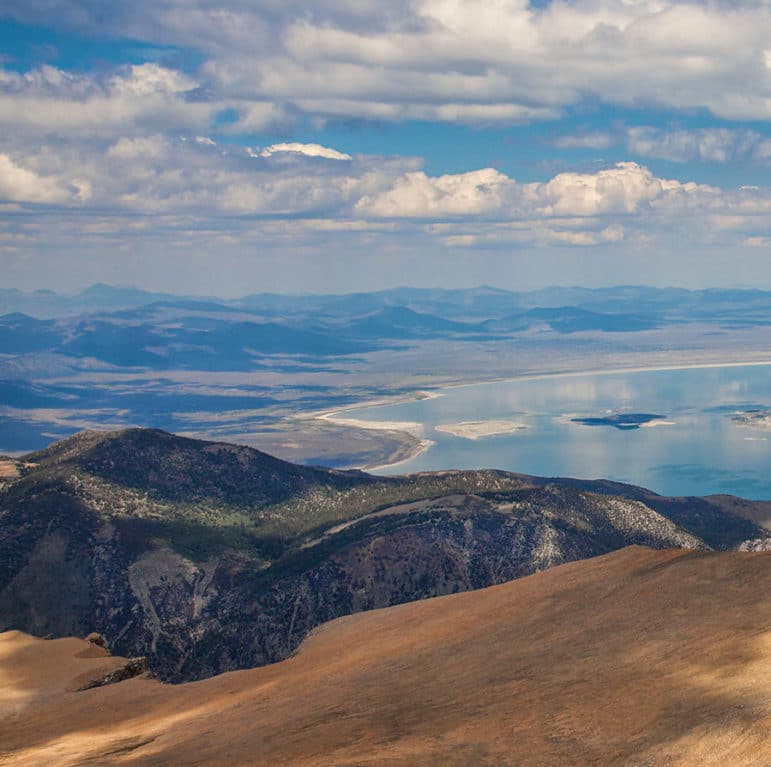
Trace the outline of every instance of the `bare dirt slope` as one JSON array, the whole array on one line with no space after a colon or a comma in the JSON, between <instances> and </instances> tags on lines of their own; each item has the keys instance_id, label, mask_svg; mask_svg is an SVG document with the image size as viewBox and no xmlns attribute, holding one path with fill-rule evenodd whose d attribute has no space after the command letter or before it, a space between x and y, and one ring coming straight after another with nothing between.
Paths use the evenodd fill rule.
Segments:
<instances>
[{"instance_id":1,"label":"bare dirt slope","mask_svg":"<svg viewBox=\"0 0 771 767\"><path fill-rule=\"evenodd\" d=\"M433 765L694 765L771 766L771 601L766 597L771 579L771 554L657 551L634 546L606 556L562 566L500 586L341 618L317 629L294 657L275 665L175 686L141 678L77 693L75 688L121 663L84 641L69 639L43 641L15 631L0 634L0 765L39 765L375 765L382 767Z\"/></svg>"}]
</instances>

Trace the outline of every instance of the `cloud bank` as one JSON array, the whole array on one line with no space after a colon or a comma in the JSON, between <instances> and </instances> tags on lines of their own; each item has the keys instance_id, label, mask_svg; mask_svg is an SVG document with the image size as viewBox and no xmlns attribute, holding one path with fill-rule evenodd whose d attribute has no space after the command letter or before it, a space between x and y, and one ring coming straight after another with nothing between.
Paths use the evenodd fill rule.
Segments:
<instances>
[{"instance_id":1,"label":"cloud bank","mask_svg":"<svg viewBox=\"0 0 771 767\"><path fill-rule=\"evenodd\" d=\"M105 11L100 4L62 0L7 0L0 14L31 24L48 17L58 24L94 35L132 39L198 51L204 61L190 74L147 62L101 78L42 67L19 76L7 71L0 75L0 114L39 130L46 123L46 104L56 104L57 128L72 130L124 121L160 126L170 120L189 129L212 121L221 109L233 109L237 117L229 129L248 133L301 113L321 119L429 120L469 123L485 123L547 120L588 99L625 107L664 106L678 110L705 109L722 118L764 120L771 116L771 7L765 2L709 3L664 0L552 2L541 8L522 0L419 0L386 4L313 2L302 3L141 0Z\"/></svg>"},{"instance_id":2,"label":"cloud bank","mask_svg":"<svg viewBox=\"0 0 771 767\"><path fill-rule=\"evenodd\" d=\"M42 20L76 40L105 40L132 52L90 67L68 65L66 56L22 66L8 58L0 61L0 248L6 273L31 280L52 264L64 274L67 258L107 280L110 268L127 270L136 254L160 254L141 268L158 271L157 281L188 270L184 259L231 253L237 266L277 256L303 264L302 274L316 258L332 274L336 258L376 262L374 281L407 268L416 275L424 258L427 280L444 277L443 260L497 251L499 266L553 249L615 265L635 259L641 273L658 252L693 267L705 252L761 253L771 240L771 189L755 184L703 183L688 164L768 166L771 142L761 126L771 118L771 5L760 0L730 3L689 0L556 0L542 5L520 0L281 0L137 0L110 6L88 0L4 0L0 18L34 26ZM483 130L535 123L546 131L577 114L611 113L622 108L641 116L637 126L611 122L542 139L545 146L563 151L590 150L601 159L594 167L537 164L527 179L493 157L472 160ZM457 160L438 170L409 150L409 126L415 121L465 130ZM344 139L364 130L377 137L382 126L403 131L403 144L361 151ZM646 117L664 112L677 116L709 115L707 125L662 124ZM505 151L525 155L534 145ZM553 282L563 279L558 263Z\"/></svg>"}]
</instances>

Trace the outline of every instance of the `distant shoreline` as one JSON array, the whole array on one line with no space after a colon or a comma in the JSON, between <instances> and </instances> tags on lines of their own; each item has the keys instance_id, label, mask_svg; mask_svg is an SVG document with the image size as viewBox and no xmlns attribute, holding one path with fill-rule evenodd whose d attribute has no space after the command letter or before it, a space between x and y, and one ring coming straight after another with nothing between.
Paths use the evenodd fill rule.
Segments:
<instances>
[{"instance_id":1,"label":"distant shoreline","mask_svg":"<svg viewBox=\"0 0 771 767\"><path fill-rule=\"evenodd\" d=\"M382 406L395 405L416 401L441 397L444 390L537 380L590 376L684 370L771 366L771 359L763 360L720 362L699 362L676 364L667 364L581 370L528 373L483 381L441 384L431 389L420 389L407 394L382 397L376 400L368 400L330 411L317 412L304 414L301 418L327 421L337 425L376 431L388 431L392 434L402 433L410 438L405 444L413 442L416 437L420 442L407 456L373 466L369 465L356 467L371 472L408 463L429 450L436 443L423 435L426 425L416 422L368 421L360 419L344 418L344 413Z\"/></svg>"}]
</instances>

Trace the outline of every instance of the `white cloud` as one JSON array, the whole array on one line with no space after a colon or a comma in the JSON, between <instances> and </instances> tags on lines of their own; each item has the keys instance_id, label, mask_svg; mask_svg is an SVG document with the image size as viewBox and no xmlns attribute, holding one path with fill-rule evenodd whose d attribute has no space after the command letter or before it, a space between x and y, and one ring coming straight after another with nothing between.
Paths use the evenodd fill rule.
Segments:
<instances>
[{"instance_id":1,"label":"white cloud","mask_svg":"<svg viewBox=\"0 0 771 767\"><path fill-rule=\"evenodd\" d=\"M179 94L191 91L197 87L196 81L189 77L177 71L162 67L154 63L146 63L141 65L133 65L128 67L126 72L112 77L109 81L109 90L118 95L126 95L143 98L173 94Z\"/></svg>"},{"instance_id":2,"label":"white cloud","mask_svg":"<svg viewBox=\"0 0 771 767\"><path fill-rule=\"evenodd\" d=\"M111 211L118 218L142 213L151 217L194 216L200 222L236 216L315 220L315 230L372 228L372 222L397 222L402 231L427 220L514 226L519 229L553 230L548 239L569 242L613 242L623 229L667 227L679 215L685 227L698 226L697 216L733 216L741 222L732 228L747 231L747 222L771 216L771 193L762 187L726 192L709 186L658 177L642 165L628 161L593 173L561 173L545 181L522 184L493 168L435 176L418 169L414 160L361 156L350 158L338 149L302 144L273 145L260 152L206 141L176 140L155 136L120 138L101 151L85 148L78 142L0 157L0 186L4 201L76 207L82 211ZM438 237L465 236L469 231L436 231ZM292 162L275 162L282 157L292 157Z\"/></svg>"},{"instance_id":3,"label":"white cloud","mask_svg":"<svg viewBox=\"0 0 771 767\"><path fill-rule=\"evenodd\" d=\"M61 178L50 176L43 176L18 164L6 154L0 154L0 198L5 202L22 202L51 204L83 201L88 199L91 193L90 184L86 181L78 181L73 179L69 184L64 183Z\"/></svg>"},{"instance_id":4,"label":"white cloud","mask_svg":"<svg viewBox=\"0 0 771 767\"><path fill-rule=\"evenodd\" d=\"M621 162L612 167L593 174L562 173L545 183L530 184L525 188L524 197L531 202L545 215L593 216L607 214L631 214L652 203L663 198L670 198L680 194L710 194L713 190L708 186L656 178L649 169L634 162Z\"/></svg>"},{"instance_id":5,"label":"white cloud","mask_svg":"<svg viewBox=\"0 0 771 767\"><path fill-rule=\"evenodd\" d=\"M6 0L4 13L34 24L45 18L82 30L200 51L205 60L193 77L152 63L132 67L97 85L58 70L34 72L15 93L19 116L36 125L43 119L33 97L42 91L64 111L65 129L77 122L69 107L78 90L86 112L98 121L124 120L159 122L171 117L190 128L207 125L214 109L234 109L238 131L260 131L273 121L304 112L316 117L358 117L387 120L424 119L477 123L549 119L586 100L630 107L661 106L677 110L707 109L724 119L771 119L771 74L768 41L771 37L771 6L760 2L694 2L687 0L584 0L580 3L555 1L540 9L523 0L401 0L392 3L311 1L254 3L243 0L138 0L103 13L98 4L59 0L53 15L49 0ZM11 101L7 92L0 110L7 116ZM46 116L52 126L53 107Z\"/></svg>"},{"instance_id":6,"label":"white cloud","mask_svg":"<svg viewBox=\"0 0 771 767\"><path fill-rule=\"evenodd\" d=\"M576 247L593 247L617 243L625 239L625 229L617 223L598 230L555 226L541 221L533 220L511 226L505 225L494 226L471 234L446 234L441 237L442 243L449 247L458 248L502 248L514 246L536 245L542 247L561 245Z\"/></svg>"},{"instance_id":7,"label":"white cloud","mask_svg":"<svg viewBox=\"0 0 771 767\"><path fill-rule=\"evenodd\" d=\"M351 160L351 155L314 143L306 144L294 142L292 143L284 143L274 144L264 148L259 153L259 157L270 157L274 155L286 153L303 155L309 157L318 157L326 159L339 160Z\"/></svg>"},{"instance_id":8,"label":"white cloud","mask_svg":"<svg viewBox=\"0 0 771 767\"><path fill-rule=\"evenodd\" d=\"M754 130L723 127L712 127L685 129L665 129L649 126L618 127L612 131L578 133L558 137L550 142L560 149L603 149L613 146L623 145L632 156L661 159L679 163L698 162L725 164L736 162L766 162L771 156L771 139Z\"/></svg>"},{"instance_id":9,"label":"white cloud","mask_svg":"<svg viewBox=\"0 0 771 767\"><path fill-rule=\"evenodd\" d=\"M193 80L177 72L152 64L129 67L104 79L88 74L75 75L47 66L22 74L0 70L0 130L22 132L26 138L55 135L67 137L113 136L128 132L153 133L159 130L188 130L208 127L214 114L223 106L218 102L192 100L187 97L197 86Z\"/></svg>"},{"instance_id":10,"label":"white cloud","mask_svg":"<svg viewBox=\"0 0 771 767\"><path fill-rule=\"evenodd\" d=\"M148 159L160 159L169 151L169 143L162 135L132 138L122 137L106 150L108 156L123 160Z\"/></svg>"},{"instance_id":11,"label":"white cloud","mask_svg":"<svg viewBox=\"0 0 771 767\"><path fill-rule=\"evenodd\" d=\"M390 188L376 195L366 195L356 203L355 208L360 214L392 218L414 218L483 215L500 209L507 189L513 185L513 181L503 174L491 168L487 168L469 173L431 177L421 171L408 173L395 180Z\"/></svg>"}]
</instances>

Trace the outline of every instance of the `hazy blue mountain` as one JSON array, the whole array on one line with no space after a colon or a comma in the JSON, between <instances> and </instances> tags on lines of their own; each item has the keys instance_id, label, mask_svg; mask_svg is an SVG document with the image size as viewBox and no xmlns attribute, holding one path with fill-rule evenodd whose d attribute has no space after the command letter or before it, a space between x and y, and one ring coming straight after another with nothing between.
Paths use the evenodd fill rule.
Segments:
<instances>
[{"instance_id":1,"label":"hazy blue mountain","mask_svg":"<svg viewBox=\"0 0 771 767\"><path fill-rule=\"evenodd\" d=\"M91 358L119 367L190 368L206 370L238 370L251 368L259 355L276 355L336 356L361 353L378 347L363 337L347 337L337 331L319 331L268 322L244 321L228 317L216 318L176 314L176 322L158 320L156 311L135 310L55 321L34 319L17 313L0 317L0 354L19 354L45 351L56 352L78 359Z\"/></svg>"},{"instance_id":2,"label":"hazy blue mountain","mask_svg":"<svg viewBox=\"0 0 771 767\"><path fill-rule=\"evenodd\" d=\"M123 310L160 304L170 308L208 311L239 310L270 317L352 318L392 307L403 307L418 313L429 314L451 320L475 321L497 319L535 309L581 308L599 313L628 314L633 306L635 316L661 318L671 321L704 320L727 321L739 317L745 323L767 322L771 302L771 292L754 289L712 289L692 291L680 288L660 288L636 285L601 288L566 287L550 287L532 291L511 291L489 286L465 289L441 289L401 287L387 290L336 295L284 295L268 293L254 293L235 299L178 296L132 288L97 284L72 295L61 295L45 290L26 293L13 289L0 289L0 314L19 312L42 319Z\"/></svg>"},{"instance_id":3,"label":"hazy blue mountain","mask_svg":"<svg viewBox=\"0 0 771 767\"><path fill-rule=\"evenodd\" d=\"M434 335L478 332L479 326L445 319L436 315L420 313L403 306L393 306L384 308L364 317L351 320L342 330L347 337L364 338L407 338Z\"/></svg>"},{"instance_id":4,"label":"hazy blue mountain","mask_svg":"<svg viewBox=\"0 0 771 767\"><path fill-rule=\"evenodd\" d=\"M631 332L656 328L659 324L655 319L617 313L602 313L577 307L564 306L556 308L539 307L522 313L510 315L499 320L494 320L484 323L484 329L499 331L519 331L544 324L559 333L570 333L582 331Z\"/></svg>"},{"instance_id":5,"label":"hazy blue mountain","mask_svg":"<svg viewBox=\"0 0 771 767\"><path fill-rule=\"evenodd\" d=\"M40 320L18 312L0 316L0 353L7 354L19 354L42 351L56 347L62 339L62 333L57 331L55 324L52 320Z\"/></svg>"},{"instance_id":6,"label":"hazy blue mountain","mask_svg":"<svg viewBox=\"0 0 771 767\"><path fill-rule=\"evenodd\" d=\"M91 286L75 294L63 295L46 290L40 290L27 293L12 289L0 289L0 314L20 312L40 318L48 318L70 316L142 306L161 301L177 302L185 298L165 293L150 292L131 287L116 287L100 283Z\"/></svg>"}]
</instances>

